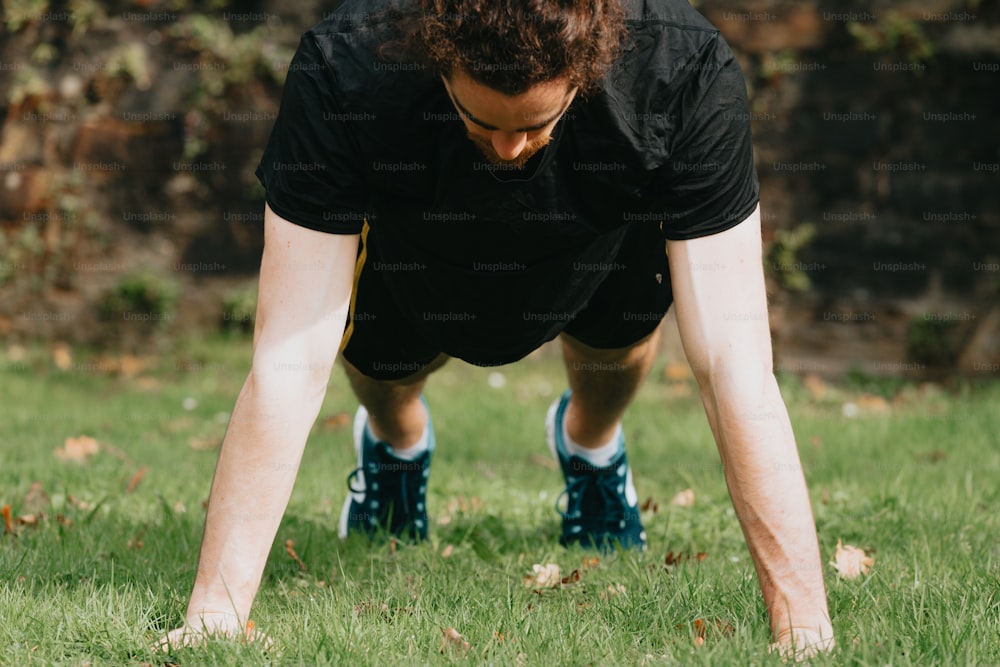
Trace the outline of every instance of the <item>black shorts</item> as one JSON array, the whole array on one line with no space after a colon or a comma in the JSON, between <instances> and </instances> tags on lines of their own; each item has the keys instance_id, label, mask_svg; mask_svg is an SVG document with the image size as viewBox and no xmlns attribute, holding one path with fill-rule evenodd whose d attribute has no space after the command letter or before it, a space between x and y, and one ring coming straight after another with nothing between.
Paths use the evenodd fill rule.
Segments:
<instances>
[{"instance_id":1,"label":"black shorts","mask_svg":"<svg viewBox=\"0 0 1000 667\"><path fill-rule=\"evenodd\" d=\"M481 296L472 303L441 303L435 294L427 294L423 304L415 308L412 296L402 306L380 275L377 264L371 261L373 239L363 232L356 268L354 290L342 348L344 358L366 376L379 380L396 380L418 373L442 353L481 366L496 366L517 361L564 331L585 344L598 349L616 349L628 347L653 332L662 320L673 301L664 237L656 224L633 224L624 234L617 252L601 261L604 266L580 266L581 270L606 270L606 275L582 307L570 313L554 313L550 321L540 323L537 318L508 317L505 321L502 345L496 345L496 323L477 327L476 313L490 312L490 303ZM421 309L433 313L450 313L454 321L447 324L463 327L463 344L459 350L435 336L435 327L412 314ZM538 284L538 290L546 290L553 295L552 303L563 303L558 284ZM433 325L443 326L439 318Z\"/></svg>"}]
</instances>

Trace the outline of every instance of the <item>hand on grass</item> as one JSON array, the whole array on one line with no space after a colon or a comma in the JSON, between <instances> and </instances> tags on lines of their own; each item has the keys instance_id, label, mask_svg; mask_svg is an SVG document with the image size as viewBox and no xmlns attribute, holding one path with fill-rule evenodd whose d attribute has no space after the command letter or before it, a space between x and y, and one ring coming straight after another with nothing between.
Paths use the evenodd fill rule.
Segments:
<instances>
[{"instance_id":1,"label":"hand on grass","mask_svg":"<svg viewBox=\"0 0 1000 667\"><path fill-rule=\"evenodd\" d=\"M206 613L193 620L189 618L183 626L176 628L160 639L153 647L155 651L167 652L175 648L201 646L208 638L221 637L248 642L260 643L262 650L270 650L273 645L272 639L261 631L255 629L253 621L248 620L242 627L237 615L230 613Z\"/></svg>"},{"instance_id":2,"label":"hand on grass","mask_svg":"<svg viewBox=\"0 0 1000 667\"><path fill-rule=\"evenodd\" d=\"M790 628L780 633L777 641L771 645L770 650L778 653L787 662L801 662L815 656L819 653L831 651L834 647L835 643L832 636L825 636L814 630L797 628Z\"/></svg>"}]
</instances>

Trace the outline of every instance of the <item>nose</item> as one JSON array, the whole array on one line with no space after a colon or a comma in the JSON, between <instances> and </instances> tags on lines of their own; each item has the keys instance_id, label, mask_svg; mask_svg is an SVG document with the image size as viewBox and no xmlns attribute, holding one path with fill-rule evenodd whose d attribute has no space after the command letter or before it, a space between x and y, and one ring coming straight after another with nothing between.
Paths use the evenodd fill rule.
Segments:
<instances>
[{"instance_id":1,"label":"nose","mask_svg":"<svg viewBox=\"0 0 1000 667\"><path fill-rule=\"evenodd\" d=\"M491 143L498 156L502 159L509 160L516 158L524 149L527 143L527 134L523 132L514 132L494 131L491 136Z\"/></svg>"}]
</instances>

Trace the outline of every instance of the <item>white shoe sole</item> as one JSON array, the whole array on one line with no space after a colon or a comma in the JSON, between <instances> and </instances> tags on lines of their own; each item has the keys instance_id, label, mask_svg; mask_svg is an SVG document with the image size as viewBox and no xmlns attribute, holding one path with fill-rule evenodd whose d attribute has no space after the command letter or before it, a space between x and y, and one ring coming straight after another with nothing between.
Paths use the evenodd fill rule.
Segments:
<instances>
[{"instance_id":1,"label":"white shoe sole","mask_svg":"<svg viewBox=\"0 0 1000 667\"><path fill-rule=\"evenodd\" d=\"M357 459L358 476L355 480L365 489L362 449L362 443L365 429L368 419L368 414L364 406L359 406L355 416L353 427L353 438ZM349 489L340 515L338 527L338 535L341 540L348 537L348 524L352 501L363 502L365 498L365 493L357 493Z\"/></svg>"}]
</instances>

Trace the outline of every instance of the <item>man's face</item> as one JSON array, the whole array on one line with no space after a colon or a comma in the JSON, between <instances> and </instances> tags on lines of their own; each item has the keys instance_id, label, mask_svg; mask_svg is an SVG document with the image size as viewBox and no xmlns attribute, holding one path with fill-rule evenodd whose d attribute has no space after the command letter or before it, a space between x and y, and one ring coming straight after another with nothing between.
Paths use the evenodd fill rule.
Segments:
<instances>
[{"instance_id":1,"label":"man's face","mask_svg":"<svg viewBox=\"0 0 1000 667\"><path fill-rule=\"evenodd\" d=\"M443 82L465 125L469 137L491 163L521 167L550 141L553 129L574 98L577 89L570 89L567 79L559 79L536 85L518 96L507 96L474 81L461 71L456 71Z\"/></svg>"}]
</instances>

